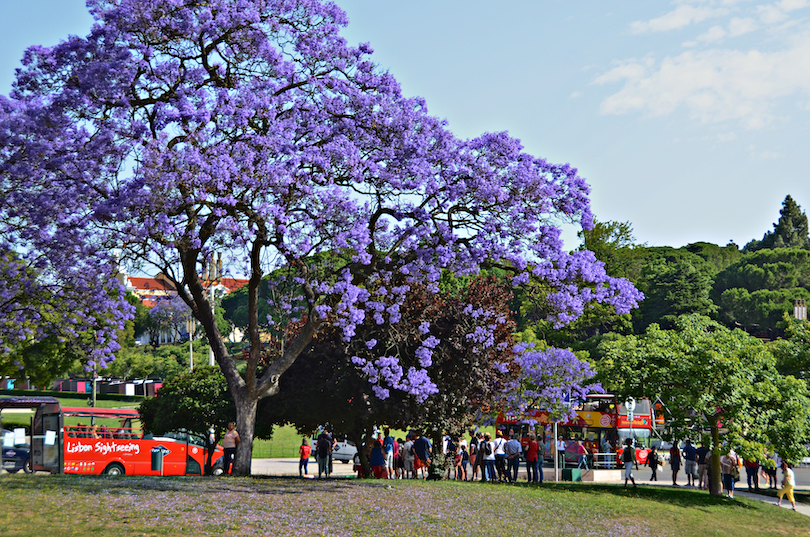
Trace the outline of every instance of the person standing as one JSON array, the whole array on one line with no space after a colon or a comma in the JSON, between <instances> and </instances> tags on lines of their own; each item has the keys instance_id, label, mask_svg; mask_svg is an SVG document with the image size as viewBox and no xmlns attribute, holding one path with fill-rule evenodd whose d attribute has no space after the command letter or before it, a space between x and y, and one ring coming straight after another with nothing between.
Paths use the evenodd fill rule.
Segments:
<instances>
[{"instance_id":1,"label":"person standing","mask_svg":"<svg viewBox=\"0 0 810 537\"><path fill-rule=\"evenodd\" d=\"M794 511L796 510L796 506L793 492L795 485L795 475L793 471L786 462L782 461L782 465L781 467L783 474L782 488L777 493L779 500L775 503L777 506L781 506L782 499L785 494L788 498Z\"/></svg>"},{"instance_id":2,"label":"person standing","mask_svg":"<svg viewBox=\"0 0 810 537\"><path fill-rule=\"evenodd\" d=\"M650 481L658 481L657 476L657 471L659 464L659 457L656 446L653 446L650 452L647 457L646 465L651 469L652 473Z\"/></svg>"},{"instance_id":3,"label":"person standing","mask_svg":"<svg viewBox=\"0 0 810 537\"><path fill-rule=\"evenodd\" d=\"M402 479L404 472L404 461L402 455L402 448L404 441L400 438L396 438L394 445L394 465L395 479Z\"/></svg>"},{"instance_id":4,"label":"person standing","mask_svg":"<svg viewBox=\"0 0 810 537\"><path fill-rule=\"evenodd\" d=\"M386 459L381 441L375 438L373 447L370 454L370 459L369 463L371 467L373 476L378 479L383 479L387 478L387 472Z\"/></svg>"},{"instance_id":5,"label":"person standing","mask_svg":"<svg viewBox=\"0 0 810 537\"><path fill-rule=\"evenodd\" d=\"M468 472L467 470L470 457L466 444L461 444L460 447L461 452L460 455L460 463L459 467L460 473L456 477L464 480L462 481L468 481Z\"/></svg>"},{"instance_id":6,"label":"person standing","mask_svg":"<svg viewBox=\"0 0 810 537\"><path fill-rule=\"evenodd\" d=\"M735 482L739 477L739 461L734 450L732 449L720 459L723 485L727 493L729 499L733 499L734 495Z\"/></svg>"},{"instance_id":7,"label":"person standing","mask_svg":"<svg viewBox=\"0 0 810 537\"><path fill-rule=\"evenodd\" d=\"M693 487L695 483L695 478L697 474L696 449L692 444L690 439L685 439L685 446L683 450L683 454L685 462L684 468L686 473L687 481L687 486Z\"/></svg>"},{"instance_id":8,"label":"person standing","mask_svg":"<svg viewBox=\"0 0 810 537\"><path fill-rule=\"evenodd\" d=\"M744 461L744 467L746 472L748 489L749 492L759 492L759 480L758 475L760 463L756 460L749 460L747 457Z\"/></svg>"},{"instance_id":9,"label":"person standing","mask_svg":"<svg viewBox=\"0 0 810 537\"><path fill-rule=\"evenodd\" d=\"M332 446L329 436L326 432L322 432L318 437L316 445L316 459L318 466L318 478L325 474L328 479L329 475L329 462Z\"/></svg>"},{"instance_id":10,"label":"person standing","mask_svg":"<svg viewBox=\"0 0 810 537\"><path fill-rule=\"evenodd\" d=\"M699 489L709 489L708 468L709 461L706 460L710 450L702 443L700 443L696 451L696 461L698 465L698 485Z\"/></svg>"},{"instance_id":11,"label":"person standing","mask_svg":"<svg viewBox=\"0 0 810 537\"><path fill-rule=\"evenodd\" d=\"M525 456L527 472L527 482L530 483L534 482L534 483L538 482L538 455L539 445L536 439L536 436L533 432L529 437L529 442ZM540 479L541 483L542 479Z\"/></svg>"},{"instance_id":12,"label":"person standing","mask_svg":"<svg viewBox=\"0 0 810 537\"><path fill-rule=\"evenodd\" d=\"M234 421L227 424L227 431L223 437L222 444L224 451L224 475L230 475L233 469L235 456L240 440L239 434L236 430Z\"/></svg>"},{"instance_id":13,"label":"person standing","mask_svg":"<svg viewBox=\"0 0 810 537\"><path fill-rule=\"evenodd\" d=\"M681 463L681 454L680 449L678 445L678 441L676 439L674 443L670 449L670 463L672 471L672 476L673 486L677 486L677 475L680 469Z\"/></svg>"},{"instance_id":14,"label":"person standing","mask_svg":"<svg viewBox=\"0 0 810 537\"><path fill-rule=\"evenodd\" d=\"M484 437L483 445L479 444L483 457L484 467L482 467L482 481L488 481L492 483L496 482L496 471L495 462L496 460L494 452L494 443L491 439L491 435L485 432Z\"/></svg>"},{"instance_id":15,"label":"person standing","mask_svg":"<svg viewBox=\"0 0 810 537\"><path fill-rule=\"evenodd\" d=\"M606 432L603 436L600 446L601 452L601 456L604 464L604 468L610 469L614 468L615 459L613 457L613 446L608 433Z\"/></svg>"},{"instance_id":16,"label":"person standing","mask_svg":"<svg viewBox=\"0 0 810 537\"><path fill-rule=\"evenodd\" d=\"M498 478L499 482L507 481L508 479L506 475L506 454L504 449L506 441L503 437L502 431L498 430L496 432L496 438L493 442L496 469L498 474Z\"/></svg>"},{"instance_id":17,"label":"person standing","mask_svg":"<svg viewBox=\"0 0 810 537\"><path fill-rule=\"evenodd\" d=\"M781 464L781 459L775 451L773 454L767 455L766 459L764 462L766 475L768 475L769 489L776 489L777 477L777 468L779 468Z\"/></svg>"},{"instance_id":18,"label":"person standing","mask_svg":"<svg viewBox=\"0 0 810 537\"><path fill-rule=\"evenodd\" d=\"M636 462L636 454L632 438L627 438L625 442L625 446L622 453L622 459L625 470L625 483L624 488L627 488L628 480L632 481L633 487L636 488L636 485L632 471L633 470L633 466Z\"/></svg>"},{"instance_id":19,"label":"person standing","mask_svg":"<svg viewBox=\"0 0 810 537\"><path fill-rule=\"evenodd\" d=\"M483 450L484 436L482 432L478 431L476 434L477 448L476 446L475 460L473 470L473 481L479 471L481 475L480 480L482 481L486 481L485 470L485 459Z\"/></svg>"},{"instance_id":20,"label":"person standing","mask_svg":"<svg viewBox=\"0 0 810 537\"><path fill-rule=\"evenodd\" d=\"M394 479L394 457L395 439L390 433L390 428L386 427L384 430L385 436L382 443L383 454L385 459L385 465L387 473L387 477L390 479Z\"/></svg>"},{"instance_id":21,"label":"person standing","mask_svg":"<svg viewBox=\"0 0 810 537\"><path fill-rule=\"evenodd\" d=\"M565 453L566 443L563 439L563 435L560 435L556 443L556 456L559 462L559 468L564 469L566 465L565 462Z\"/></svg>"},{"instance_id":22,"label":"person standing","mask_svg":"<svg viewBox=\"0 0 810 537\"><path fill-rule=\"evenodd\" d=\"M516 483L519 469L520 455L522 452L522 447L520 441L513 437L504 444L504 451L506 456L507 468L507 480L511 483Z\"/></svg>"},{"instance_id":23,"label":"person standing","mask_svg":"<svg viewBox=\"0 0 810 537\"><path fill-rule=\"evenodd\" d=\"M414 467L417 473L421 469L422 478L426 478L426 471L430 464L430 457L432 453L432 445L428 438L422 435L413 442L413 451L415 455Z\"/></svg>"},{"instance_id":24,"label":"person standing","mask_svg":"<svg viewBox=\"0 0 810 537\"><path fill-rule=\"evenodd\" d=\"M302 438L302 443L299 449L299 476L304 477L308 472L308 462L311 452L311 447L308 442L306 438Z\"/></svg>"},{"instance_id":25,"label":"person standing","mask_svg":"<svg viewBox=\"0 0 810 537\"><path fill-rule=\"evenodd\" d=\"M414 466L413 439L412 438L411 433L407 433L404 445L403 444L402 455L404 466L404 470L405 478L409 478L411 479L416 478L416 474Z\"/></svg>"}]
</instances>

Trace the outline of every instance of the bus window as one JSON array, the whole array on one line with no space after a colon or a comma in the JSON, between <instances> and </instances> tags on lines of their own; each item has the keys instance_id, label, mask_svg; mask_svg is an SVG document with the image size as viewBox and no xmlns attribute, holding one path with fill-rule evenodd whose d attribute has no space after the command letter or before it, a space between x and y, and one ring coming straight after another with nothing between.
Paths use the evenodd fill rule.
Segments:
<instances>
[{"instance_id":1,"label":"bus window","mask_svg":"<svg viewBox=\"0 0 810 537\"><path fill-rule=\"evenodd\" d=\"M647 416L651 415L650 411L651 407L649 399L636 399L636 406L634 412L635 415L643 416ZM627 409L624 403L622 401L619 405L619 414L623 415L627 415Z\"/></svg>"},{"instance_id":2,"label":"bus window","mask_svg":"<svg viewBox=\"0 0 810 537\"><path fill-rule=\"evenodd\" d=\"M631 433L635 441L635 446L638 448L644 447L649 449L651 441L651 434L649 429L636 429L622 428L618 429L618 433L620 441L620 445L623 445L626 439L631 437Z\"/></svg>"}]
</instances>

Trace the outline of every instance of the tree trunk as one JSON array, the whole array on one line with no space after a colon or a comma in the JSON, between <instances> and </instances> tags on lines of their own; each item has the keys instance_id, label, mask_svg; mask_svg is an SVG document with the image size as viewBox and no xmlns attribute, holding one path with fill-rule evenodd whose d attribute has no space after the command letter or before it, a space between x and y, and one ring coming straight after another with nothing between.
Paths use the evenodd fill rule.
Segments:
<instances>
[{"instance_id":1,"label":"tree trunk","mask_svg":"<svg viewBox=\"0 0 810 537\"><path fill-rule=\"evenodd\" d=\"M722 496L720 456L720 451L719 428L717 424L717 418L715 417L710 418L710 424L712 439L711 464L711 478L709 486L711 496Z\"/></svg>"},{"instance_id":2,"label":"tree trunk","mask_svg":"<svg viewBox=\"0 0 810 537\"><path fill-rule=\"evenodd\" d=\"M370 448L372 447L373 437L372 433L373 427L366 426L365 432L359 431L354 431L353 434L357 440L355 440L358 452L359 460L363 474L367 479L372 476L369 456Z\"/></svg>"},{"instance_id":3,"label":"tree trunk","mask_svg":"<svg viewBox=\"0 0 810 537\"><path fill-rule=\"evenodd\" d=\"M254 397L244 396L240 393L239 395L234 397L236 410L236 427L241 440L236 453L235 464L232 473L235 475L250 475L251 471L252 453L253 443L256 421L258 398Z\"/></svg>"}]
</instances>

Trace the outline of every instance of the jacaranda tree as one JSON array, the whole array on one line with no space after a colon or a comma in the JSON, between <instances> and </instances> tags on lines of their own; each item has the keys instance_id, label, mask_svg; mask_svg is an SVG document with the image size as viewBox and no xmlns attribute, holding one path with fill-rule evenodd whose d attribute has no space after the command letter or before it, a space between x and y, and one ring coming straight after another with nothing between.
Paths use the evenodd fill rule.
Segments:
<instances>
[{"instance_id":1,"label":"jacaranda tree","mask_svg":"<svg viewBox=\"0 0 810 537\"><path fill-rule=\"evenodd\" d=\"M545 282L556 323L575 319L589 302L605 302L624 312L633 306L638 296L628 281L609 278L590 252L565 253L557 224L564 219L590 227L589 188L574 168L526 155L518 142L502 132L459 141L442 122L428 115L423 100L403 97L394 77L373 65L369 46L350 47L338 33L347 17L336 5L314 0L88 0L95 23L87 38L71 37L53 48L33 47L26 52L10 97L0 100L3 190L15 189L15 205L4 205L3 222L12 211L15 222L47 220L51 226L73 230L75 243L86 248L54 260L55 274L72 273L102 252L117 254L122 262L159 270L172 281L205 330L234 399L242 445L237 456L235 473L249 473L257 401L278 392L278 379L326 324L337 327L348 340L365 317L396 323L399 305L411 284L434 285L444 269L455 274L474 274L481 266L498 264L514 272L515 285L537 279ZM227 351L212 314L205 281L200 276L215 250L223 253L230 270L249 276L249 352L241 371ZM273 357L263 359L256 298L264 273L286 266L302 294L275 303L280 308L304 307L292 320L301 326ZM425 397L435 389L424 367L394 368L395 355L367 361L366 373L373 384ZM312 267L303 260L327 251L341 262ZM425 336L424 364L430 364L430 331ZM21 237L21 251L37 247Z\"/></svg>"}]
</instances>

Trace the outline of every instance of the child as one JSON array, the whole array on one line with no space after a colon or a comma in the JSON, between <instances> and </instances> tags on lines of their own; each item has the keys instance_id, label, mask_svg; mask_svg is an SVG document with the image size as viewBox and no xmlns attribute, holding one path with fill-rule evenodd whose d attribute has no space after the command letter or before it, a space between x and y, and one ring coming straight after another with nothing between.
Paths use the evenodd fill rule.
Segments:
<instances>
[{"instance_id":1,"label":"child","mask_svg":"<svg viewBox=\"0 0 810 537\"><path fill-rule=\"evenodd\" d=\"M460 467L462 478L465 482L468 480L467 470L467 466L470 460L470 456L467 450L466 444L461 444L460 463Z\"/></svg>"},{"instance_id":2,"label":"child","mask_svg":"<svg viewBox=\"0 0 810 537\"><path fill-rule=\"evenodd\" d=\"M648 455L646 465L650 467L652 471L651 481L657 481L657 471L659 463L659 458L656 447L652 447L651 451Z\"/></svg>"},{"instance_id":3,"label":"child","mask_svg":"<svg viewBox=\"0 0 810 537\"><path fill-rule=\"evenodd\" d=\"M307 438L302 438L302 443L299 450L299 476L303 477L307 474L308 464L308 460L310 456L311 452L311 446L307 442Z\"/></svg>"}]
</instances>

